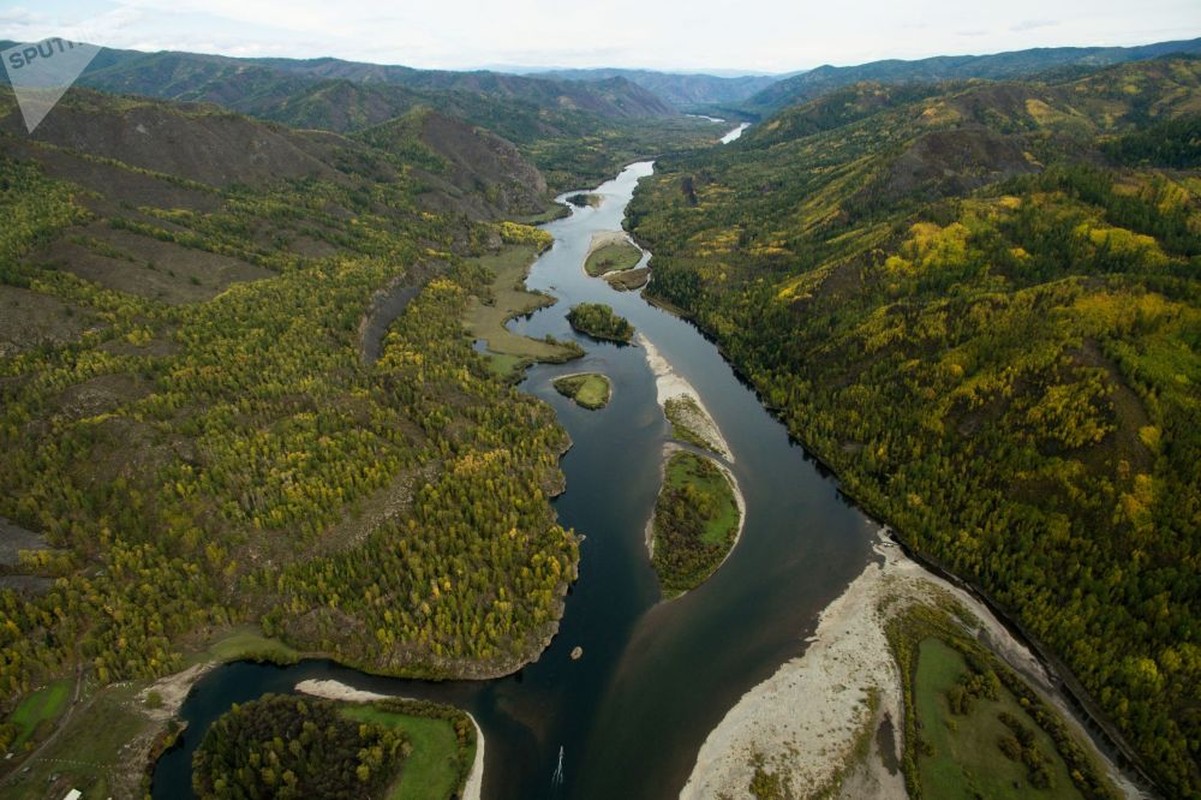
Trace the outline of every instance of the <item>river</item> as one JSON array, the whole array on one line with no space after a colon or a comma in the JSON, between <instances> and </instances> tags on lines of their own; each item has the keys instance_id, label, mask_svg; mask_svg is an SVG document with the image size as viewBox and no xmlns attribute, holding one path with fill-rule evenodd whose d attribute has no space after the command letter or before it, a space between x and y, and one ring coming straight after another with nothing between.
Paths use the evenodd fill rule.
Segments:
<instances>
[{"instance_id":1,"label":"river","mask_svg":"<svg viewBox=\"0 0 1201 800\"><path fill-rule=\"evenodd\" d=\"M740 696L802 650L819 614L867 564L876 525L839 495L836 485L768 413L711 344L693 326L646 303L637 292L620 293L581 269L593 232L618 229L638 179L651 173L652 164L642 161L591 192L602 197L599 207L573 208L571 216L545 225L556 241L532 268L527 285L553 293L561 302L511 325L518 332L578 340L588 353L575 363L531 367L521 387L552 405L575 443L562 462L567 491L553 502L562 523L587 537L581 548L580 579L571 590L559 633L538 661L510 677L489 681L420 682L370 676L323 661L309 661L287 668L236 662L216 669L199 682L180 713L189 726L180 746L161 758L154 776L154 798L189 798L191 753L210 722L234 704L270 691L287 692L305 678L335 678L358 688L450 702L469 711L477 718L486 738L485 798L664 798L678 795L706 735ZM658 488L661 449L670 432L656 402L654 380L641 348L597 343L574 334L564 318L571 305L584 301L608 303L635 325L697 390L726 437L736 460L732 466L747 501L746 528L732 556L704 586L671 603L661 603L642 537ZM550 384L554 376L584 370L605 372L615 385L612 403L602 411L585 411L559 395ZM563 750L563 781L552 779ZM580 661L568 657L576 645L584 649Z\"/></svg>"}]
</instances>

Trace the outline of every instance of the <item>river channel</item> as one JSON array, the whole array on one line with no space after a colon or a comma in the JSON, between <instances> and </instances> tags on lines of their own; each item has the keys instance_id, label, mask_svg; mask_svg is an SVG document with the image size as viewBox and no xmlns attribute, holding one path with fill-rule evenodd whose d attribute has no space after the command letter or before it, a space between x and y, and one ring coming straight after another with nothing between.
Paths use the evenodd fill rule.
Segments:
<instances>
[{"instance_id":1,"label":"river channel","mask_svg":"<svg viewBox=\"0 0 1201 800\"><path fill-rule=\"evenodd\" d=\"M362 689L449 702L473 713L486 740L484 798L495 799L578 798L668 798L679 794L705 737L743 693L770 676L784 661L800 653L822 610L868 563L877 525L839 495L836 484L794 441L694 326L648 304L637 292L617 292L603 280L586 277L581 267L594 232L618 229L638 179L652 173L652 163L641 161L592 191L602 199L544 227L556 241L532 268L527 285L553 294L560 302L510 326L519 333L579 340L587 356L569 364L530 368L521 388L551 404L575 444L562 461L567 490L553 502L562 524L586 536L581 549L580 578L570 591L559 633L538 661L509 677L488 681L421 682L371 676L319 660L282 668L241 662L218 667L198 683L180 713L189 725L181 745L160 759L154 778L154 798L190 798L190 756L208 724L232 705L269 692L287 692L306 678L334 678ZM579 302L605 302L628 319L697 390L728 441L747 506L746 528L734 553L705 585L670 603L661 603L644 542L644 529L658 490L661 450L670 433L656 400L655 381L641 347L597 343L574 334L564 318L569 308ZM580 409L550 386L555 375L600 370L613 381L613 402L600 412ZM573 661L568 653L579 645L584 657ZM554 777L562 753L561 780Z\"/></svg>"}]
</instances>

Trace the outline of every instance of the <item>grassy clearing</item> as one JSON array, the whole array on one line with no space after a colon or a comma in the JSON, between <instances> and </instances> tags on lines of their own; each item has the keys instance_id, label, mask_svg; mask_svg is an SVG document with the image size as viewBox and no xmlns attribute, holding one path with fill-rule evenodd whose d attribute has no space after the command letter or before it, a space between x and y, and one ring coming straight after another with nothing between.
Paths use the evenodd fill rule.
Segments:
<instances>
[{"instance_id":1,"label":"grassy clearing","mask_svg":"<svg viewBox=\"0 0 1201 800\"><path fill-rule=\"evenodd\" d=\"M0 782L0 796L6 800L41 800L48 797L62 797L72 788L79 789L85 797L124 797L137 796L145 764L131 757L125 745L150 734L158 725L136 710L135 686L107 687L89 703L82 701L73 713L72 721L45 750L38 753L37 757L18 766L15 772Z\"/></svg>"},{"instance_id":2,"label":"grassy clearing","mask_svg":"<svg viewBox=\"0 0 1201 800\"><path fill-rule=\"evenodd\" d=\"M295 663L301 656L300 652L275 639L264 636L256 626L239 626L220 636L213 641L199 660L204 661L215 660L223 662L241 660L267 661L282 664Z\"/></svg>"},{"instance_id":3,"label":"grassy clearing","mask_svg":"<svg viewBox=\"0 0 1201 800\"><path fill-rule=\"evenodd\" d=\"M73 685L72 680L65 679L53 682L33 693L23 700L13 713L9 721L20 727L21 731L12 744L14 750L32 738L40 725L53 723L66 709Z\"/></svg>"},{"instance_id":4,"label":"grassy clearing","mask_svg":"<svg viewBox=\"0 0 1201 800\"><path fill-rule=\"evenodd\" d=\"M371 705L349 706L341 712L356 721L369 722L403 730L412 744L412 751L404 763L400 777L389 790L386 800L441 800L457 796L463 764L460 759L465 758L468 765L474 757L474 746L460 754L457 737L451 722L446 719L421 717L393 712Z\"/></svg>"},{"instance_id":5,"label":"grassy clearing","mask_svg":"<svg viewBox=\"0 0 1201 800\"><path fill-rule=\"evenodd\" d=\"M629 270L635 267L642 258L642 252L638 247L627 241L622 240L606 244L592 251L588 256L585 263L585 270L589 276L596 277L612 272Z\"/></svg>"},{"instance_id":6,"label":"grassy clearing","mask_svg":"<svg viewBox=\"0 0 1201 800\"><path fill-rule=\"evenodd\" d=\"M602 374L596 373L587 373L560 377L553 382L553 386L559 393L570 398L582 407L593 410L605 407L609 402L611 395L611 384L608 378Z\"/></svg>"},{"instance_id":7,"label":"grassy clearing","mask_svg":"<svg viewBox=\"0 0 1201 800\"><path fill-rule=\"evenodd\" d=\"M653 563L665 596L671 597L700 585L720 565L734 544L740 524L740 513L730 481L711 459L684 450L673 454L667 464L663 486L656 502L653 521L654 541Z\"/></svg>"},{"instance_id":8,"label":"grassy clearing","mask_svg":"<svg viewBox=\"0 0 1201 800\"><path fill-rule=\"evenodd\" d=\"M965 708L952 709L964 696L964 684L973 672L960 652L939 639L931 637L920 642L914 688L914 700L921 739L917 762L922 795L926 799L948 797L1031 798L1082 798L1051 739L1026 712L1015 696L1003 687L998 686L996 700L985 697L971 698ZM1001 714L1007 714L1024 728L1029 739L1025 750L1037 752L1050 783L1049 787L1039 788L1032 784L1028 764L1008 757L999 744L1007 738L1016 742L1014 730L1002 721Z\"/></svg>"},{"instance_id":9,"label":"grassy clearing","mask_svg":"<svg viewBox=\"0 0 1201 800\"><path fill-rule=\"evenodd\" d=\"M492 296L487 302L473 297L464 318L470 337L487 341L487 351L492 357L492 366L499 374L510 375L529 363L536 361L559 363L579 357L583 352L573 344L533 339L513 333L505 328L505 322L553 304L555 300L547 295L530 292L524 288L524 280L537 252L533 246L523 245L505 248L499 254L481 257L477 261L496 275L490 287Z\"/></svg>"}]
</instances>

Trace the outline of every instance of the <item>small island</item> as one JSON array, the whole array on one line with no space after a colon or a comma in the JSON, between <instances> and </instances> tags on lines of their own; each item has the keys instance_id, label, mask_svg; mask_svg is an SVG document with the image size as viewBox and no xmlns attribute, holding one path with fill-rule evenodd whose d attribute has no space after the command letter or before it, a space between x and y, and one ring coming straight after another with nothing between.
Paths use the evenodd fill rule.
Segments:
<instances>
[{"instance_id":1,"label":"small island","mask_svg":"<svg viewBox=\"0 0 1201 800\"><path fill-rule=\"evenodd\" d=\"M634 328L626 319L616 314L610 306L600 303L583 303L572 307L567 315L567 319L573 329L595 339L625 344L630 342L634 334Z\"/></svg>"},{"instance_id":2,"label":"small island","mask_svg":"<svg viewBox=\"0 0 1201 800\"><path fill-rule=\"evenodd\" d=\"M476 726L463 711L426 702L388 699L371 702L339 702L321 697L271 694L234 707L209 728L194 757L193 789L202 798L242 796L347 797L462 797L474 764L477 747Z\"/></svg>"},{"instance_id":3,"label":"small island","mask_svg":"<svg viewBox=\"0 0 1201 800\"><path fill-rule=\"evenodd\" d=\"M641 261L643 254L641 249L630 241L623 232L602 232L594 235L584 266L585 272L592 277L598 277L611 272L620 272L632 269Z\"/></svg>"},{"instance_id":4,"label":"small island","mask_svg":"<svg viewBox=\"0 0 1201 800\"><path fill-rule=\"evenodd\" d=\"M571 399L577 404L587 409L594 410L604 408L609 402L611 395L611 383L605 375L598 373L579 373L560 377L553 381L554 388L561 394Z\"/></svg>"},{"instance_id":5,"label":"small island","mask_svg":"<svg viewBox=\"0 0 1201 800\"><path fill-rule=\"evenodd\" d=\"M594 193L587 193L581 192L566 197L566 201L572 205L580 208L587 207L599 207L602 199L601 196Z\"/></svg>"},{"instance_id":6,"label":"small island","mask_svg":"<svg viewBox=\"0 0 1201 800\"><path fill-rule=\"evenodd\" d=\"M731 477L712 459L684 450L675 450L666 464L663 484L655 505L650 531L652 559L665 598L672 598L700 585L720 566L736 543L741 530L743 513Z\"/></svg>"}]
</instances>

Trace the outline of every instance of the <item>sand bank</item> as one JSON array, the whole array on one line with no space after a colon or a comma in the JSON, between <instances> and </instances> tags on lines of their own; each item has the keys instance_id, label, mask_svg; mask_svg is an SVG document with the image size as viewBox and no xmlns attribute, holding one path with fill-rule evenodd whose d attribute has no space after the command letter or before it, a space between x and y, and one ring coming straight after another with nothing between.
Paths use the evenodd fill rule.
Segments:
<instances>
[{"instance_id":1,"label":"sand bank","mask_svg":"<svg viewBox=\"0 0 1201 800\"><path fill-rule=\"evenodd\" d=\"M974 615L979 635L1001 658L1022 673L1052 703L1084 743L1091 743L1059 694L1046 690L1052 684L1038 660L973 596L930 573L902 553L882 532L874 549L884 562L870 564L820 616L818 628L805 654L782 665L773 676L744 695L706 740L680 798L750 797L749 788L755 769L751 761L759 757L766 770L787 777L795 796L809 796L831 785L841 773L845 779L837 797L906 798L902 774L885 768L886 761L896 765L902 757L900 723L903 717L901 678L884 634L886 622L908 606L950 596ZM875 731L882 722L894 725L893 753L882 759ZM863 763L853 764L852 751L864 728L873 737L869 756ZM1123 791L1133 789L1106 757L1090 748ZM873 692L879 701L875 713L869 712L867 700Z\"/></svg>"},{"instance_id":2,"label":"sand bank","mask_svg":"<svg viewBox=\"0 0 1201 800\"><path fill-rule=\"evenodd\" d=\"M675 372L671 364L660 354L651 341L641 334L635 334L635 343L644 349L649 365L656 379L657 401L661 408L665 409L668 398L685 397L691 400L700 411L689 420L689 428L707 443L708 447L729 463L734 463L734 457L726 440L694 387L686 379Z\"/></svg>"}]
</instances>

